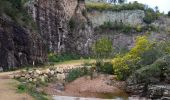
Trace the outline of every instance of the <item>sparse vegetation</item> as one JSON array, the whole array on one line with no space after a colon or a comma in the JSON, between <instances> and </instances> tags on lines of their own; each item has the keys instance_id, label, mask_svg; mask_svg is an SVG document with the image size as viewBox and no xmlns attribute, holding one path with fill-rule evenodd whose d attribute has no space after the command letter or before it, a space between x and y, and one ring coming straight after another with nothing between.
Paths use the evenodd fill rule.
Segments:
<instances>
[{"instance_id":1,"label":"sparse vegetation","mask_svg":"<svg viewBox=\"0 0 170 100\"><path fill-rule=\"evenodd\" d=\"M144 5L137 2L133 2L135 3L130 3L126 4L116 5L105 3L87 3L86 6L88 11L95 10L104 11L102 10L114 11L129 10L144 10L145 8L145 6Z\"/></svg>"},{"instance_id":2,"label":"sparse vegetation","mask_svg":"<svg viewBox=\"0 0 170 100\"><path fill-rule=\"evenodd\" d=\"M84 68L76 68L71 70L68 74L66 78L66 81L70 82L75 80L76 79L85 75L88 75L89 73L89 71L87 67L82 67Z\"/></svg>"},{"instance_id":3,"label":"sparse vegetation","mask_svg":"<svg viewBox=\"0 0 170 100\"><path fill-rule=\"evenodd\" d=\"M27 93L34 97L35 99L36 100L49 100L49 97L47 96L48 95L42 92L38 92L36 89L36 86L34 84L28 83L20 83L18 86L18 92L23 93Z\"/></svg>"},{"instance_id":4,"label":"sparse vegetation","mask_svg":"<svg viewBox=\"0 0 170 100\"><path fill-rule=\"evenodd\" d=\"M126 34L130 34L136 32L141 32L154 31L158 31L158 28L154 27L156 26L151 25L147 25L143 26L139 25L135 26L132 26L128 24L123 24L125 23L114 21L116 22L104 22L104 24L95 29L100 30L100 29L103 30L112 30L117 32L121 32Z\"/></svg>"},{"instance_id":5,"label":"sparse vegetation","mask_svg":"<svg viewBox=\"0 0 170 100\"><path fill-rule=\"evenodd\" d=\"M62 62L72 60L78 60L84 57L81 56L76 54L71 53L59 54L50 53L48 56L49 62ZM89 57L85 57L83 58L87 58Z\"/></svg>"}]
</instances>

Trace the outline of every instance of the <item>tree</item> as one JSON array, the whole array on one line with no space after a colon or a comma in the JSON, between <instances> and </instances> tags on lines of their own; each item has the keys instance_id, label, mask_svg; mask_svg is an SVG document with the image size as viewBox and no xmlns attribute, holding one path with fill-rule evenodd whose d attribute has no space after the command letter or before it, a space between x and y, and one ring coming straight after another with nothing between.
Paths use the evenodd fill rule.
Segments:
<instances>
[{"instance_id":1,"label":"tree","mask_svg":"<svg viewBox=\"0 0 170 100\"><path fill-rule=\"evenodd\" d=\"M170 18L170 12L169 10L168 15Z\"/></svg>"},{"instance_id":2,"label":"tree","mask_svg":"<svg viewBox=\"0 0 170 100\"><path fill-rule=\"evenodd\" d=\"M118 0L118 3L121 4L125 2L125 0Z\"/></svg>"},{"instance_id":3,"label":"tree","mask_svg":"<svg viewBox=\"0 0 170 100\"><path fill-rule=\"evenodd\" d=\"M95 45L94 43L92 50L93 48L93 51L95 54L97 58L106 58L107 57L112 53L113 49L112 44L112 40L111 42L108 38L104 37L96 41Z\"/></svg>"},{"instance_id":4,"label":"tree","mask_svg":"<svg viewBox=\"0 0 170 100\"><path fill-rule=\"evenodd\" d=\"M159 13L159 9L157 5L155 8L155 12L158 13Z\"/></svg>"},{"instance_id":5,"label":"tree","mask_svg":"<svg viewBox=\"0 0 170 100\"><path fill-rule=\"evenodd\" d=\"M96 67L97 71L100 71L102 65L103 67L104 63L104 59L108 58L111 54L113 50L112 44L112 40L111 42L108 38L104 37L100 39L96 41L97 42L93 45L93 49L92 47L94 54L95 52L96 60Z\"/></svg>"}]
</instances>

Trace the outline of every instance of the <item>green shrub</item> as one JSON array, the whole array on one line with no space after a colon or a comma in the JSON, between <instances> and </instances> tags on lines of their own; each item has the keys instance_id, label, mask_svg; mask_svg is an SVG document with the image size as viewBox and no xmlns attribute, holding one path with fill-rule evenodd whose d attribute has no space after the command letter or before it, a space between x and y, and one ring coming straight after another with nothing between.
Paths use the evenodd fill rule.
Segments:
<instances>
[{"instance_id":1,"label":"green shrub","mask_svg":"<svg viewBox=\"0 0 170 100\"><path fill-rule=\"evenodd\" d=\"M130 33L132 30L134 28L129 25L125 25L122 30L124 33Z\"/></svg>"},{"instance_id":2,"label":"green shrub","mask_svg":"<svg viewBox=\"0 0 170 100\"><path fill-rule=\"evenodd\" d=\"M138 32L142 32L142 26L141 25L137 25L136 30Z\"/></svg>"},{"instance_id":3,"label":"green shrub","mask_svg":"<svg viewBox=\"0 0 170 100\"><path fill-rule=\"evenodd\" d=\"M113 74L113 65L111 63L107 62L103 64L99 62L95 64L97 65L95 66L98 66L99 70L98 71L105 74Z\"/></svg>"},{"instance_id":4,"label":"green shrub","mask_svg":"<svg viewBox=\"0 0 170 100\"><path fill-rule=\"evenodd\" d=\"M103 58L107 58L108 57L112 54L113 50L114 50L112 45L112 41L105 37L104 37L100 39L95 42L92 48L92 49L95 54L97 59Z\"/></svg>"},{"instance_id":5,"label":"green shrub","mask_svg":"<svg viewBox=\"0 0 170 100\"><path fill-rule=\"evenodd\" d=\"M138 66L136 64L140 61L141 57L142 54L147 51L150 50L151 46L151 44L146 36L140 36L142 37L138 37L136 40L136 44L135 45L129 52L122 56L120 55L116 56L112 61L114 72L117 76L118 79L121 80L125 80L131 73L137 69L138 69Z\"/></svg>"},{"instance_id":6,"label":"green shrub","mask_svg":"<svg viewBox=\"0 0 170 100\"><path fill-rule=\"evenodd\" d=\"M150 24L157 19L158 19L159 15L157 11L156 13L152 8L146 8L145 11L145 16L143 20L146 24Z\"/></svg>"},{"instance_id":7,"label":"green shrub","mask_svg":"<svg viewBox=\"0 0 170 100\"><path fill-rule=\"evenodd\" d=\"M167 74L170 73L170 56L168 55L169 56L164 56L164 57L157 60L152 64L141 68L137 70L133 75L132 73L132 78L134 78L137 82L152 83L156 83L160 81L165 81L163 80L167 77L170 77L165 75L169 75Z\"/></svg>"},{"instance_id":8,"label":"green shrub","mask_svg":"<svg viewBox=\"0 0 170 100\"><path fill-rule=\"evenodd\" d=\"M168 15L170 18L170 11L168 11Z\"/></svg>"},{"instance_id":9,"label":"green shrub","mask_svg":"<svg viewBox=\"0 0 170 100\"><path fill-rule=\"evenodd\" d=\"M73 69L69 72L66 78L66 81L70 82L73 81L78 78L88 74L88 69L85 67L81 68L79 68Z\"/></svg>"},{"instance_id":10,"label":"green shrub","mask_svg":"<svg viewBox=\"0 0 170 100\"><path fill-rule=\"evenodd\" d=\"M27 88L25 84L19 84L17 88L19 90L17 91L21 93L26 92L26 88Z\"/></svg>"}]
</instances>

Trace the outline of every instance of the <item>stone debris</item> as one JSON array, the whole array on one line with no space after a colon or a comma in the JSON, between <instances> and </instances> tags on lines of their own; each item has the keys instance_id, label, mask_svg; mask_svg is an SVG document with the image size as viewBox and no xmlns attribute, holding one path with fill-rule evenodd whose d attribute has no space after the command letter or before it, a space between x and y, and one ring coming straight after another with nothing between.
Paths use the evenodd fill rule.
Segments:
<instances>
[{"instance_id":1,"label":"stone debris","mask_svg":"<svg viewBox=\"0 0 170 100\"><path fill-rule=\"evenodd\" d=\"M66 81L65 80L68 74L72 69L77 68L81 68L84 66L76 66L72 67L74 66L65 67L63 68L59 66L60 67L53 68L49 69L51 68L48 68L44 70L35 69L33 70L23 70L18 73L16 73L14 74L14 78L17 79L22 80L28 82L35 82L39 81L44 82L54 80Z\"/></svg>"}]
</instances>

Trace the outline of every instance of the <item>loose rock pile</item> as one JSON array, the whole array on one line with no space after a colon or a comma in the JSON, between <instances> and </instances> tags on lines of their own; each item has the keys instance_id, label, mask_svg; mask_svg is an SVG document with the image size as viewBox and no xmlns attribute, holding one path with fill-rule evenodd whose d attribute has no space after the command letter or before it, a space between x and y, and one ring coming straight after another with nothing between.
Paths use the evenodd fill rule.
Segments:
<instances>
[{"instance_id":1,"label":"loose rock pile","mask_svg":"<svg viewBox=\"0 0 170 100\"><path fill-rule=\"evenodd\" d=\"M69 66L64 68L60 67L52 68L48 68L44 70L32 69L34 70L23 70L20 72L15 74L14 77L16 79L18 79L22 81L29 82L38 82L36 81L44 82L48 82L56 80L65 81L66 78L68 74L72 69L77 68L81 68L84 66L74 66L74 68L71 66Z\"/></svg>"}]
</instances>

